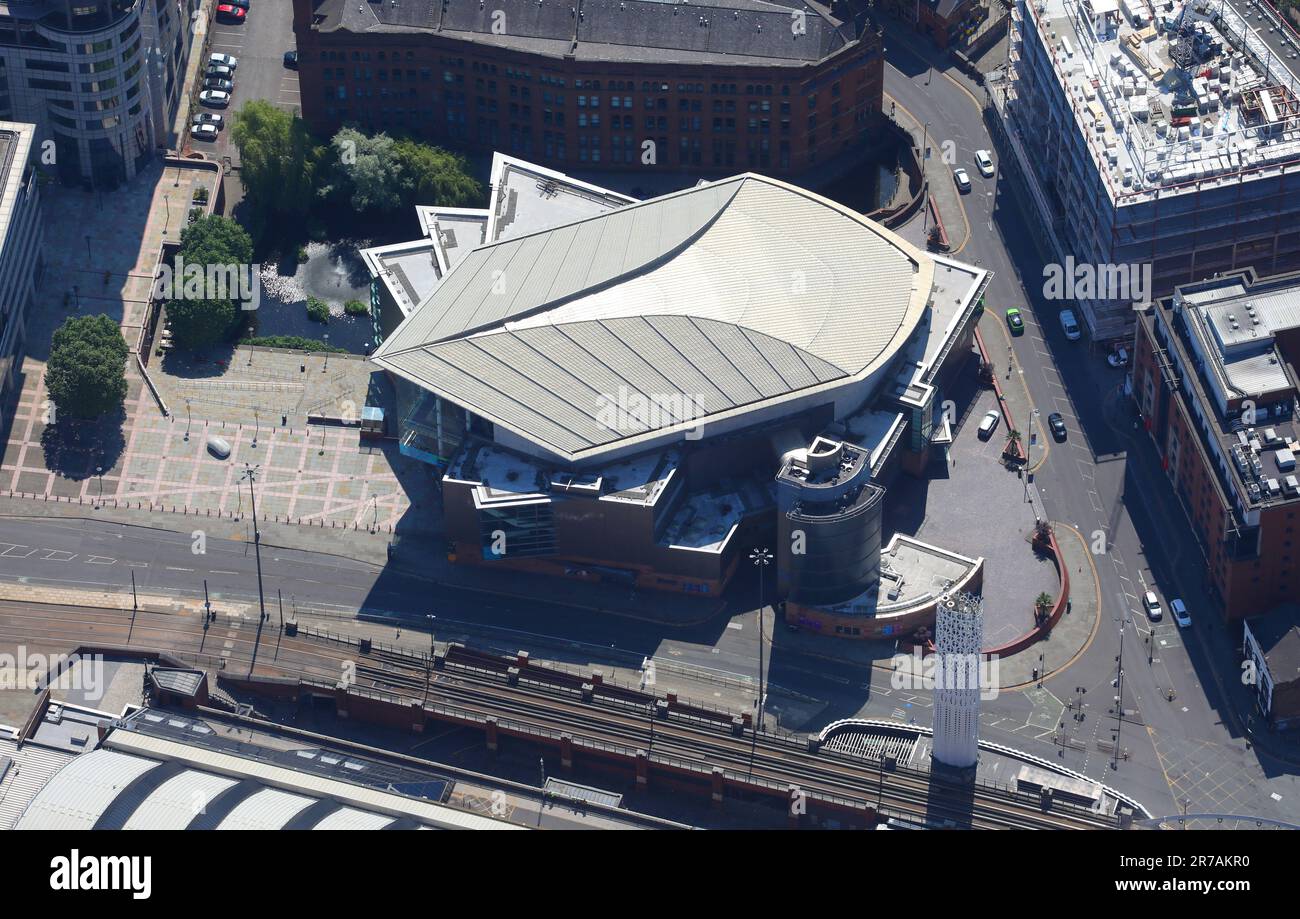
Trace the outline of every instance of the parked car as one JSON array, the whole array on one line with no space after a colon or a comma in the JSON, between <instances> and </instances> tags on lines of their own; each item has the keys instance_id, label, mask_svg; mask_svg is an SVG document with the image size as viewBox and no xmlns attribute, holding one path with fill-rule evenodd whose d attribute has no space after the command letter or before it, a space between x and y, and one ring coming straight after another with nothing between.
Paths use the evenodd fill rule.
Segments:
<instances>
[{"instance_id":1,"label":"parked car","mask_svg":"<svg viewBox=\"0 0 1300 919\"><path fill-rule=\"evenodd\" d=\"M226 66L232 69L236 69L238 65L238 59L231 55L223 53L212 53L209 58L209 65L215 65Z\"/></svg>"},{"instance_id":2,"label":"parked car","mask_svg":"<svg viewBox=\"0 0 1300 919\"><path fill-rule=\"evenodd\" d=\"M228 3L224 3L217 6L216 13L216 17L219 21L228 23L241 24L246 20L246 11L242 8Z\"/></svg>"},{"instance_id":3,"label":"parked car","mask_svg":"<svg viewBox=\"0 0 1300 919\"><path fill-rule=\"evenodd\" d=\"M1129 361L1129 357L1125 348L1121 347L1107 355L1107 363L1114 368L1122 368L1128 365Z\"/></svg>"},{"instance_id":4,"label":"parked car","mask_svg":"<svg viewBox=\"0 0 1300 919\"><path fill-rule=\"evenodd\" d=\"M1074 314L1071 309L1065 309L1060 311L1059 318L1063 329L1068 340L1075 341L1081 339L1081 331Z\"/></svg>"},{"instance_id":5,"label":"parked car","mask_svg":"<svg viewBox=\"0 0 1300 919\"><path fill-rule=\"evenodd\" d=\"M284 51L283 60L284 65L286 68L295 69L298 67L298 52L295 50L290 50L285 52Z\"/></svg>"},{"instance_id":6,"label":"parked car","mask_svg":"<svg viewBox=\"0 0 1300 919\"><path fill-rule=\"evenodd\" d=\"M224 125L224 119L222 115L208 112L196 113L192 120L194 125L205 124L211 125L220 130Z\"/></svg>"},{"instance_id":7,"label":"parked car","mask_svg":"<svg viewBox=\"0 0 1300 919\"><path fill-rule=\"evenodd\" d=\"M989 151L985 150L977 150L974 158L978 169L983 176L988 177L992 177L996 171Z\"/></svg>"},{"instance_id":8,"label":"parked car","mask_svg":"<svg viewBox=\"0 0 1300 919\"><path fill-rule=\"evenodd\" d=\"M1170 604L1172 614L1177 624L1181 628L1188 628L1192 626L1192 621L1184 603L1181 599L1173 599Z\"/></svg>"},{"instance_id":9,"label":"parked car","mask_svg":"<svg viewBox=\"0 0 1300 919\"><path fill-rule=\"evenodd\" d=\"M1055 440L1062 442L1067 438L1067 429L1062 415L1058 412L1054 412L1048 415L1048 426Z\"/></svg>"},{"instance_id":10,"label":"parked car","mask_svg":"<svg viewBox=\"0 0 1300 919\"><path fill-rule=\"evenodd\" d=\"M1154 622L1162 620L1162 610L1157 595L1152 591L1149 590L1145 592L1143 599L1143 606L1149 619Z\"/></svg>"},{"instance_id":11,"label":"parked car","mask_svg":"<svg viewBox=\"0 0 1300 919\"><path fill-rule=\"evenodd\" d=\"M1006 321L1012 335L1017 336L1024 334L1025 326L1021 311L1017 308L1010 308L1005 312Z\"/></svg>"},{"instance_id":12,"label":"parked car","mask_svg":"<svg viewBox=\"0 0 1300 919\"><path fill-rule=\"evenodd\" d=\"M965 193L970 191L972 187L968 173L962 168L956 168L953 172L954 181L960 192Z\"/></svg>"},{"instance_id":13,"label":"parked car","mask_svg":"<svg viewBox=\"0 0 1300 919\"><path fill-rule=\"evenodd\" d=\"M229 93L233 91L233 81L219 77L209 77L204 80L203 85L205 89L212 90L219 90Z\"/></svg>"},{"instance_id":14,"label":"parked car","mask_svg":"<svg viewBox=\"0 0 1300 919\"><path fill-rule=\"evenodd\" d=\"M250 5L249 0L223 0L226 4L234 6L243 10L246 12L250 10Z\"/></svg>"},{"instance_id":15,"label":"parked car","mask_svg":"<svg viewBox=\"0 0 1300 919\"><path fill-rule=\"evenodd\" d=\"M996 429L1000 420L1000 412L996 410L989 410L983 417L978 428L978 435L980 439L987 440Z\"/></svg>"},{"instance_id":16,"label":"parked car","mask_svg":"<svg viewBox=\"0 0 1300 919\"><path fill-rule=\"evenodd\" d=\"M230 104L231 97L230 93L225 91L208 89L200 92L199 97L200 103L208 106L222 108L226 107Z\"/></svg>"},{"instance_id":17,"label":"parked car","mask_svg":"<svg viewBox=\"0 0 1300 919\"><path fill-rule=\"evenodd\" d=\"M233 70L229 66L214 64L209 64L206 73L206 77L215 77L233 80Z\"/></svg>"},{"instance_id":18,"label":"parked car","mask_svg":"<svg viewBox=\"0 0 1300 919\"><path fill-rule=\"evenodd\" d=\"M208 123L194 124L191 128L191 137L197 140L210 141L215 141L219 135L219 131L217 127Z\"/></svg>"}]
</instances>

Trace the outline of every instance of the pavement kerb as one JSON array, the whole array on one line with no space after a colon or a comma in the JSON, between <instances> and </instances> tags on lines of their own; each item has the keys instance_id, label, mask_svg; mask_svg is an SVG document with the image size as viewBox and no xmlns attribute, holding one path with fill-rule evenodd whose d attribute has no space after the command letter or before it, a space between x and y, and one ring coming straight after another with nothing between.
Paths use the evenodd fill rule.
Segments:
<instances>
[{"instance_id":1,"label":"pavement kerb","mask_svg":"<svg viewBox=\"0 0 1300 919\"><path fill-rule=\"evenodd\" d=\"M1101 619L1099 608L1094 618L1093 625L1088 638L1079 650L1064 663L1056 668L1041 674L1039 680L1032 680L1000 688L999 692L1020 690L1044 681L1048 678L1062 673L1079 660L1091 646L1098 632ZM1054 530L1058 528L1068 531L1076 537L1084 548L1086 557L1093 577L1095 594L1099 601L1101 594L1099 575L1092 554L1088 549L1088 543L1079 531L1068 524L1052 521L1051 525ZM1065 565L1064 555L1061 560Z\"/></svg>"},{"instance_id":2,"label":"pavement kerb","mask_svg":"<svg viewBox=\"0 0 1300 919\"><path fill-rule=\"evenodd\" d=\"M960 245L946 254L951 256L960 252L970 240L971 232L969 222L959 193L956 197L957 208L965 228L965 235ZM902 112L916 127L923 127L923 123L901 103L885 92L882 97L895 106L898 112ZM927 171L927 161L925 157L925 149L920 150L923 173L930 186L934 185ZM935 197L935 207L939 208L939 200ZM911 129L905 128L911 135ZM922 145L926 139L922 136Z\"/></svg>"},{"instance_id":3,"label":"pavement kerb","mask_svg":"<svg viewBox=\"0 0 1300 919\"><path fill-rule=\"evenodd\" d=\"M1030 409L1030 425L1037 428L1038 440L1043 446L1043 451L1040 460L1028 469L1028 473L1036 473L1046 461L1051 452L1052 444L1050 439L1042 427L1041 416L1024 380L1023 370L1015 353L1013 343L1003 323L999 321L996 325L1008 346L1008 352L1016 370L1015 377ZM995 372L994 378L997 383Z\"/></svg>"}]
</instances>

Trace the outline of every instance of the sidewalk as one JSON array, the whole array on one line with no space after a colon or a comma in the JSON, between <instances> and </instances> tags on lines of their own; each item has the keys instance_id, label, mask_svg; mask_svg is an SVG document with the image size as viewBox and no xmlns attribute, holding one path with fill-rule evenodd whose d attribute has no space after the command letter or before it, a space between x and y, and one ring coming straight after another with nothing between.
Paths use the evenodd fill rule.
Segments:
<instances>
[{"instance_id":1,"label":"sidewalk","mask_svg":"<svg viewBox=\"0 0 1300 919\"><path fill-rule=\"evenodd\" d=\"M887 98L895 122L912 136L914 145L924 158L923 140L930 148L931 156L923 161L923 170L927 180L929 194L936 204L949 241L949 254L955 253L964 247L970 236L970 228L948 165L942 161L940 142L933 132L926 132L924 125L903 106ZM926 248L924 207L908 221L894 231L922 249Z\"/></svg>"},{"instance_id":2,"label":"sidewalk","mask_svg":"<svg viewBox=\"0 0 1300 919\"><path fill-rule=\"evenodd\" d=\"M1067 610L1046 637L1017 654L999 660L999 681L1003 689L1019 688L1034 683L1034 669L1039 671L1039 680L1048 678L1068 665L1090 644L1099 623L1100 606L1095 568L1089 548L1082 535L1067 525L1053 522L1053 526L1062 554L1061 563L1070 577L1070 601Z\"/></svg>"}]
</instances>

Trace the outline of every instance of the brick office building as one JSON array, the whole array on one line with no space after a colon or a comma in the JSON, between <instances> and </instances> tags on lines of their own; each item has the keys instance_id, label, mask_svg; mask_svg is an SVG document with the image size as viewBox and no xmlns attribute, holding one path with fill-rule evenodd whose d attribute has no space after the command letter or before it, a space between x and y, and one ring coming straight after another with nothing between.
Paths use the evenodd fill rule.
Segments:
<instances>
[{"instance_id":1,"label":"brick office building","mask_svg":"<svg viewBox=\"0 0 1300 919\"><path fill-rule=\"evenodd\" d=\"M1132 380L1133 395L1165 468L1205 553L1208 581L1228 619L1262 615L1300 592L1300 478L1295 466L1300 444L1295 422L1297 383L1295 363L1300 357L1300 273L1258 280L1249 270L1179 287L1173 296L1138 316Z\"/></svg>"},{"instance_id":2,"label":"brick office building","mask_svg":"<svg viewBox=\"0 0 1300 919\"><path fill-rule=\"evenodd\" d=\"M568 170L641 168L726 173L749 169L777 175L796 175L876 136L881 109L884 65L879 27L865 13L845 21L820 4L781 0L715 0L703 5L645 0L475 0L359 2L352 0L293 0L303 117L315 132L329 135L345 125L412 136L462 149L505 152Z\"/></svg>"}]
</instances>

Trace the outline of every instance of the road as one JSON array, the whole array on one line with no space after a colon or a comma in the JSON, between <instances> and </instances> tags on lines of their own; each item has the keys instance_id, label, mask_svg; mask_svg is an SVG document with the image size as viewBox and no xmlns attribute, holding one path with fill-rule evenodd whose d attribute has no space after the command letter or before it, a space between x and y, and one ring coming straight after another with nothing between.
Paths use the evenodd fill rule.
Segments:
<instances>
[{"instance_id":1,"label":"road","mask_svg":"<svg viewBox=\"0 0 1300 919\"><path fill-rule=\"evenodd\" d=\"M972 166L975 149L996 149L973 97L945 77L942 91L925 88L925 61L901 40L892 41L884 90L921 120L930 122L935 144L952 139L975 187L961 200L974 233L958 257L995 271L986 302L999 315L1010 306L1028 307L1026 335L988 344L995 357L1004 344L1010 345L1032 400L1044 417L1054 410L1064 415L1069 434L1064 444L1050 444L1034 479L1048 518L1071 525L1092 543L1102 598L1108 599L1101 629L1085 656L1044 686L1060 701L1086 701L1092 715L1079 723L1063 715L1064 734L1072 740L1057 760L1134 794L1151 809L1175 814L1189 799L1191 811L1245 813L1294 820L1300 813L1300 792L1292 768L1250 748L1228 716L1210 663L1212 657L1231 672L1233 647L1240 637L1220 623L1204 590L1201 553L1145 433L1135 430L1128 401L1120 392L1124 376L1084 343L1067 341L1055 314L1067 304L1047 302L1042 295L1042 260L1012 191L1000 175L984 180ZM1193 612L1194 628L1181 632L1167 615L1161 624L1148 623L1138 599L1150 587L1165 601L1181 596ZM1121 646L1124 667L1122 723L1110 714ZM1118 727L1118 745L1130 754L1112 770L1109 756L1095 747L1111 743Z\"/></svg>"},{"instance_id":2,"label":"road","mask_svg":"<svg viewBox=\"0 0 1300 919\"><path fill-rule=\"evenodd\" d=\"M227 154L238 164L238 152L230 141L229 127L232 116L244 102L256 99L267 100L295 113L300 110L298 74L283 65L283 53L296 47L292 27L292 7L289 0L254 0L245 24L238 25L212 21L209 54L218 52L233 55L238 59L232 103L226 110L204 109L222 113L227 123L217 140L211 143L193 141L194 149L219 157Z\"/></svg>"}]
</instances>

